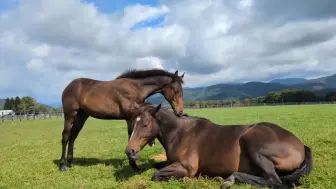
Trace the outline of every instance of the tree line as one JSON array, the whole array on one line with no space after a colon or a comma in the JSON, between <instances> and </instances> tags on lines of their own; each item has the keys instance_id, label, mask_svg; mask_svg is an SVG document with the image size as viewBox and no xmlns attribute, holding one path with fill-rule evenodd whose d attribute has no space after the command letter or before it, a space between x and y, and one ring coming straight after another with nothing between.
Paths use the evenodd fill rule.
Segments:
<instances>
[{"instance_id":1,"label":"tree line","mask_svg":"<svg viewBox=\"0 0 336 189\"><path fill-rule=\"evenodd\" d=\"M30 114L38 112L47 112L49 113L54 112L58 112L59 110L55 108L49 108L44 105L37 103L37 102L34 98L29 96L25 96L21 98L17 96L14 98L15 97L6 98L5 100L4 109L7 110L12 110L17 113L21 112L22 113L28 113Z\"/></svg>"},{"instance_id":2,"label":"tree line","mask_svg":"<svg viewBox=\"0 0 336 189\"><path fill-rule=\"evenodd\" d=\"M253 98L248 98L241 100L236 99L230 100L207 100L189 101L185 102L185 107L197 108L214 107L237 106L243 106L263 104L289 103L295 103L318 102L325 101L329 102L332 101L336 101L336 92L329 92L324 95L318 95L310 91L305 90L287 89L286 90L269 92L267 95Z\"/></svg>"},{"instance_id":3,"label":"tree line","mask_svg":"<svg viewBox=\"0 0 336 189\"><path fill-rule=\"evenodd\" d=\"M305 90L287 89L286 90L280 91L276 91L268 93L266 96L260 97L255 98L256 103L288 103L295 102L299 103L308 102L331 101L336 101L336 93L334 92L329 92L324 95L318 95L313 92Z\"/></svg>"}]
</instances>

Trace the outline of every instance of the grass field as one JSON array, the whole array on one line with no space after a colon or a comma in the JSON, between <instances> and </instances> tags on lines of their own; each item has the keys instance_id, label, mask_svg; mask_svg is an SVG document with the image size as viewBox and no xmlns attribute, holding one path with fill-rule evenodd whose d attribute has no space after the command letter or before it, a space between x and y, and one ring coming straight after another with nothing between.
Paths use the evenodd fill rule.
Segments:
<instances>
[{"instance_id":1,"label":"grass field","mask_svg":"<svg viewBox=\"0 0 336 189\"><path fill-rule=\"evenodd\" d=\"M124 153L127 142L126 125L125 121L104 121L90 118L76 140L74 154L76 166L63 173L59 172L57 166L61 149L61 133L63 126L63 119L19 121L0 123L0 188L63 188L129 188L214 188L218 189L221 183L212 179L201 178L182 181L172 181L165 183L158 183L150 181L153 171L151 164L155 155L163 152L162 146L157 142L154 148L146 146L141 154L141 159L138 163L145 171L140 174L134 174L129 165ZM189 114L205 117L217 123L226 124L246 124L261 121L269 121L277 124L289 130L299 137L304 143L312 148L314 157L314 166L313 173L305 179L306 187L316 189L329 188L336 188L336 105L308 105L302 106L254 107L247 108L186 110ZM254 188L248 185L238 184L231 188Z\"/></svg>"}]
</instances>

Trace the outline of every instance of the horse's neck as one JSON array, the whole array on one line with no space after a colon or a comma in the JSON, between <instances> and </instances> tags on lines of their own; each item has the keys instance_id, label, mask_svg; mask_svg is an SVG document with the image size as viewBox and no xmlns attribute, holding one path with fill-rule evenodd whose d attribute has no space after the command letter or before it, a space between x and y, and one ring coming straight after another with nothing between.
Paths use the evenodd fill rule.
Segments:
<instances>
[{"instance_id":1,"label":"horse's neck","mask_svg":"<svg viewBox=\"0 0 336 189\"><path fill-rule=\"evenodd\" d=\"M172 81L172 78L164 76L158 76L156 77L151 77L140 80L139 80L141 88L141 96L143 100L154 94L162 92L163 87L168 84Z\"/></svg>"},{"instance_id":2,"label":"horse's neck","mask_svg":"<svg viewBox=\"0 0 336 189\"><path fill-rule=\"evenodd\" d=\"M183 133L183 127L179 126L181 125L181 120L174 115L173 116L171 112L167 112L170 110L160 110L156 118L160 126L160 131L159 135L160 141L163 146L168 153L169 153L170 147L172 147L177 144L180 138Z\"/></svg>"}]
</instances>

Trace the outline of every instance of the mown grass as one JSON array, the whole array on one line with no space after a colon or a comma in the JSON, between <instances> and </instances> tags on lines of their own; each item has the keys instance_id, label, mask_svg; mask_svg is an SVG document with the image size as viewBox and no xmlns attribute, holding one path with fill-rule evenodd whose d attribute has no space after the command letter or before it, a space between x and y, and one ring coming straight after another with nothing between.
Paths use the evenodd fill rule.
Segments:
<instances>
[{"instance_id":1,"label":"mown grass","mask_svg":"<svg viewBox=\"0 0 336 189\"><path fill-rule=\"evenodd\" d=\"M85 125L75 144L74 154L76 166L64 172L59 172L57 166L60 156L61 147L60 143L63 119L19 121L0 123L0 188L11 188L15 189L22 188L99 188L192 188L219 188L220 182L205 178L198 178L182 181L170 181L166 183L159 183L150 181L153 171L151 165L154 160L150 157L164 151L158 141L153 148L146 146L141 154L141 160L137 163L145 170L140 174L134 174L129 165L124 151L127 143L126 125L124 121L104 121L90 118ZM189 114L205 117L217 123L226 124L246 124L261 121L268 121L278 124L294 133L307 145L312 148L314 156L314 166L313 173L305 179L305 187L318 189L327 188L336 188L336 105L309 105L303 106L255 107L246 108L187 110ZM254 187L243 184L237 184L231 188L245 189Z\"/></svg>"}]
</instances>

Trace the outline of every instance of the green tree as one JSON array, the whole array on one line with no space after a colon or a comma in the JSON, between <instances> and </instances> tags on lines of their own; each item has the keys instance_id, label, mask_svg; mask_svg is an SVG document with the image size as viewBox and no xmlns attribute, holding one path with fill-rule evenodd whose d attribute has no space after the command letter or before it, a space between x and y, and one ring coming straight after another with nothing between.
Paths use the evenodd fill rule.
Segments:
<instances>
[{"instance_id":1,"label":"green tree","mask_svg":"<svg viewBox=\"0 0 336 189\"><path fill-rule=\"evenodd\" d=\"M37 105L37 106L36 110L40 113L44 113L49 112L48 108L45 106L41 104Z\"/></svg>"},{"instance_id":2,"label":"green tree","mask_svg":"<svg viewBox=\"0 0 336 189\"><path fill-rule=\"evenodd\" d=\"M8 98L6 98L4 106L5 111L6 110L10 109L10 99Z\"/></svg>"},{"instance_id":3,"label":"green tree","mask_svg":"<svg viewBox=\"0 0 336 189\"><path fill-rule=\"evenodd\" d=\"M10 100L10 109L13 110L15 109L15 101L13 97L11 97Z\"/></svg>"},{"instance_id":4,"label":"green tree","mask_svg":"<svg viewBox=\"0 0 336 189\"><path fill-rule=\"evenodd\" d=\"M17 95L14 101L14 108L17 113L19 111L19 107L21 102L21 100Z\"/></svg>"},{"instance_id":5,"label":"green tree","mask_svg":"<svg viewBox=\"0 0 336 189\"><path fill-rule=\"evenodd\" d=\"M327 101L336 101L336 92L330 92L326 94L325 99Z\"/></svg>"},{"instance_id":6,"label":"green tree","mask_svg":"<svg viewBox=\"0 0 336 189\"><path fill-rule=\"evenodd\" d=\"M36 107L35 108L36 104L36 100L33 98L29 96L26 96L22 98L21 101L20 105L20 109L22 112L26 112L33 113Z\"/></svg>"},{"instance_id":7,"label":"green tree","mask_svg":"<svg viewBox=\"0 0 336 189\"><path fill-rule=\"evenodd\" d=\"M243 100L243 104L246 106L249 106L251 103L251 99L247 99L249 98Z\"/></svg>"},{"instance_id":8,"label":"green tree","mask_svg":"<svg viewBox=\"0 0 336 189\"><path fill-rule=\"evenodd\" d=\"M190 104L189 102L190 107L194 108L196 104L196 102L194 101L190 101Z\"/></svg>"},{"instance_id":9,"label":"green tree","mask_svg":"<svg viewBox=\"0 0 336 189\"><path fill-rule=\"evenodd\" d=\"M265 100L266 103L276 103L280 102L281 98L281 92L275 91L274 92L270 92L266 95Z\"/></svg>"}]
</instances>

